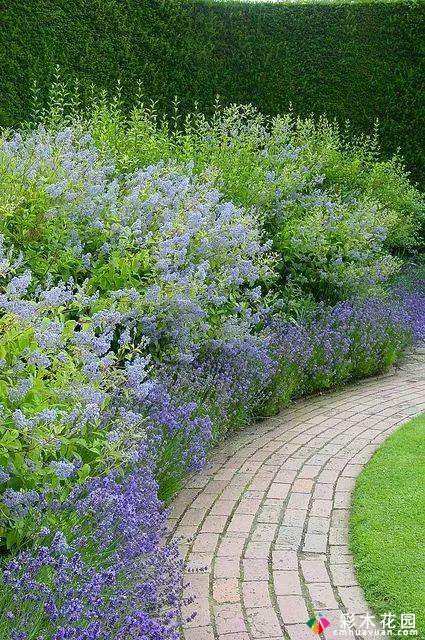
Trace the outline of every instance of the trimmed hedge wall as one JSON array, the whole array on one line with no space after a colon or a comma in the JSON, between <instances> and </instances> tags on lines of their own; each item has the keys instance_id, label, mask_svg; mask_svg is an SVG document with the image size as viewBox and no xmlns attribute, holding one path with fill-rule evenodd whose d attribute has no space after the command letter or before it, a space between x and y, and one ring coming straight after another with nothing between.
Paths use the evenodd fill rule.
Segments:
<instances>
[{"instance_id":1,"label":"trimmed hedge wall","mask_svg":"<svg viewBox=\"0 0 425 640\"><path fill-rule=\"evenodd\" d=\"M121 78L124 99L130 102L135 90L137 79L141 79L146 97L158 100L158 110L167 110L174 96L179 96L183 110L189 110L196 100L202 110L209 112L218 93L222 102L250 102L269 114L286 111L291 102L295 112L303 115L324 113L341 121L349 119L357 131L370 132L375 118L380 117L382 145L388 153L400 147L416 178L424 176L425 78L425 3L299 4L251 4L184 0L7 0L0 14L0 124L8 126L27 118L30 112L30 85L36 78L43 93L51 82L56 64L60 65L63 74L79 78L85 90L91 83L112 92Z\"/></svg>"}]
</instances>

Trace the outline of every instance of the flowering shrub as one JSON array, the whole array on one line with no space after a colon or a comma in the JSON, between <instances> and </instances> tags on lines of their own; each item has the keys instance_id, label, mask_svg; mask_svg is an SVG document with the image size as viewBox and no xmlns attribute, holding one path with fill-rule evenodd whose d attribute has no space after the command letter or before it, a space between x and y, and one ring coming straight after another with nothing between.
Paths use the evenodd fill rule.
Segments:
<instances>
[{"instance_id":1,"label":"flowering shrub","mask_svg":"<svg viewBox=\"0 0 425 640\"><path fill-rule=\"evenodd\" d=\"M93 303L93 296L86 296L83 291L62 283L30 292L31 276L29 270L20 275L21 263L0 241L0 259L4 293L0 294L0 358L0 399L2 410L0 433L0 482L3 490L0 500L0 533L9 546L20 541L28 524L25 518L31 506L46 504L45 490L54 488L58 497L65 497L70 483L83 481L88 477L128 463L143 462L139 449L141 441L150 443L150 462L165 475L164 442L173 449L173 475L178 478L186 471L202 467L210 434L209 418L197 416L192 402L172 398L162 384L153 379L148 356L139 355L144 342L140 342L137 348L123 340L117 328L122 316L113 310L96 312L90 319L82 312ZM114 350L114 340L118 334L118 347Z\"/></svg>"},{"instance_id":2,"label":"flowering shrub","mask_svg":"<svg viewBox=\"0 0 425 640\"><path fill-rule=\"evenodd\" d=\"M100 249L102 242L100 215L105 211L113 210L117 196L117 184L111 178L114 168L113 164L102 164L88 134L79 135L70 128L53 133L40 127L29 135L23 137L18 133L2 141L0 149L0 164L3 169L1 173L0 188L3 210L0 232L20 251L25 251L25 262L39 279L51 274L56 278L80 280L86 275L89 258L87 253Z\"/></svg>"},{"instance_id":3,"label":"flowering shrub","mask_svg":"<svg viewBox=\"0 0 425 640\"><path fill-rule=\"evenodd\" d=\"M135 325L150 342L152 348L155 343L162 351L169 345L182 356L211 339L245 335L258 322L265 311L265 300L261 299L261 283L266 284L273 278L272 257L267 254L271 244L262 242L259 226L255 215L222 200L211 179L206 177L204 183L193 177L189 168L186 176L172 167L164 167L160 164L137 172L124 182L120 224L112 225L110 254L103 263L93 265L91 284L103 290L110 290L117 310L127 315L125 322L132 329ZM123 276L121 266L128 270Z\"/></svg>"},{"instance_id":4,"label":"flowering shrub","mask_svg":"<svg viewBox=\"0 0 425 640\"><path fill-rule=\"evenodd\" d=\"M182 591L182 565L175 546L164 544L166 514L161 500L170 500L187 472L203 468L210 446L232 428L241 427L254 418L272 414L293 397L377 373L392 364L412 341L425 336L425 294L422 282L413 290L389 288L385 283L400 265L388 248L414 246L419 237L420 197L396 164L390 165L387 185L366 150L345 149L333 128L279 118L270 123L250 110L231 109L210 122L197 115L182 132L171 132L142 113L121 124L113 138L107 135L110 112L99 110L86 122L82 119L68 128L43 127L4 138L0 148L0 195L2 202L0 259L0 541L9 554L0 577L0 637L12 640L132 640L177 640ZM401 201L410 212L403 222ZM363 169L355 172L356 157ZM375 196L371 184L381 185Z\"/></svg>"},{"instance_id":5,"label":"flowering shrub","mask_svg":"<svg viewBox=\"0 0 425 640\"><path fill-rule=\"evenodd\" d=\"M377 138L353 140L324 118L300 120L290 115L267 118L249 106L235 106L217 110L210 120L200 113L191 114L180 128L171 130L167 124L158 122L154 113L142 105L128 117L115 105L113 109L100 103L87 124L100 147L115 158L118 166L128 169L163 158L176 159L180 162L193 162L195 171L202 172L212 165L218 174L222 192L234 202L247 207L255 206L262 212L264 225L273 241L277 238L292 239L294 228L297 242L293 256L286 252L290 243L275 243L274 248L282 255L284 284L287 276L301 278L298 269L313 258L308 279L325 282L317 297L327 294L331 302L351 294L359 284L373 295L384 276L393 271L396 265L389 252L402 253L423 247L425 227L425 198L410 181L399 157L385 160L380 157ZM329 222L329 215L332 221L331 230L323 236L321 225ZM333 289L338 274L342 275L343 286ZM120 133L112 137L109 132L112 126ZM363 260L366 266L364 278L361 266ZM315 254L315 240L319 240Z\"/></svg>"},{"instance_id":6,"label":"flowering shrub","mask_svg":"<svg viewBox=\"0 0 425 640\"><path fill-rule=\"evenodd\" d=\"M282 272L288 284L314 296L318 300L336 301L376 289L398 270L399 261L384 250L383 243L386 237L385 213L369 202L358 202L354 200L349 204L330 198L325 192L315 196L294 196L291 202L277 205L275 229L275 244L282 256Z\"/></svg>"},{"instance_id":7,"label":"flowering shrub","mask_svg":"<svg viewBox=\"0 0 425 640\"><path fill-rule=\"evenodd\" d=\"M270 243L263 242L256 215L224 201L215 186L213 176L205 175L203 181L193 177L190 167L165 166L161 163L122 177L115 177L113 163L102 161L89 135L68 129L54 133L40 127L24 139L18 134L2 143L0 161L7 167L0 188L7 203L7 213L0 224L0 229L23 253L23 260L38 279L50 273L53 277L70 278L80 283L88 278L88 290L101 293L101 301L94 308L98 310L104 307L103 298L108 298L106 306L117 308L130 331L136 324L145 337L164 348L164 342L171 342L183 352L208 339L238 333L242 335L259 320L259 303L254 309L254 303L261 298L260 283L268 283L273 277Z\"/></svg>"},{"instance_id":8,"label":"flowering shrub","mask_svg":"<svg viewBox=\"0 0 425 640\"><path fill-rule=\"evenodd\" d=\"M62 482L74 476L83 479L97 463L102 465L112 452L100 428L100 410L106 396L107 374L92 384L89 380L93 375L93 363L100 367L100 357L94 352L78 348L74 341L75 322L63 320L64 310L76 300L71 288L61 283L27 295L32 279L29 271L19 274L20 259L14 259L13 253L0 242L0 257L3 292L0 296L1 326L0 343L1 364L0 379L0 398L2 410L2 419L0 431L0 462L2 466L1 531L3 537L11 522L22 519L31 505L43 499L39 491L47 485L60 489ZM17 530L10 530L7 539L8 545L17 542ZM73 386L69 388L69 379L73 379Z\"/></svg>"}]
</instances>

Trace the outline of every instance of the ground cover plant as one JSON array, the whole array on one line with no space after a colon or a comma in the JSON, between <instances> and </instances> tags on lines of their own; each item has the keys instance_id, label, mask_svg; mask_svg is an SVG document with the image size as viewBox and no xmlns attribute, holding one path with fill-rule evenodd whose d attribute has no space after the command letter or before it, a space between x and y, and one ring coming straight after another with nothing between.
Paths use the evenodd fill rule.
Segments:
<instances>
[{"instance_id":1,"label":"ground cover plant","mask_svg":"<svg viewBox=\"0 0 425 640\"><path fill-rule=\"evenodd\" d=\"M395 625L397 634L401 614L415 613L419 639L425 637L423 576L425 568L422 550L424 521L423 498L423 485L425 474L424 455L425 451L424 438L425 420L423 415L403 426L384 443L371 460L358 479L355 491L351 521L351 543L354 554L358 578L365 591L366 597L372 608L379 615L391 610L396 616Z\"/></svg>"},{"instance_id":2,"label":"ground cover plant","mask_svg":"<svg viewBox=\"0 0 425 640\"><path fill-rule=\"evenodd\" d=\"M180 603L189 596L181 583L181 565L175 545L163 544L166 520L165 506L187 473L202 468L210 447L230 430L275 412L294 396L329 388L382 371L396 361L403 351L425 335L423 280L395 281L405 255L415 265L423 245L424 206L422 194L410 183L400 159L380 160L375 140L348 141L333 123L283 116L269 121L248 106L218 110L211 121L196 112L181 126L159 120L153 111L139 105L128 118L118 102L99 101L88 111L69 109L65 88L55 86L50 110L21 131L4 132L0 147L0 403L0 539L2 552L0 638L15 640L105 639L173 640L179 637Z\"/></svg>"}]
</instances>

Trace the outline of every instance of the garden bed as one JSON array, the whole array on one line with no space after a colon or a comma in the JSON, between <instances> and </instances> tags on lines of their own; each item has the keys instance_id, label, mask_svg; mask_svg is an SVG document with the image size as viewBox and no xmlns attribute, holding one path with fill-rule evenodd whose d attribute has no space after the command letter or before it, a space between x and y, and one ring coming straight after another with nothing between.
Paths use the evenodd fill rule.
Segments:
<instances>
[{"instance_id":1,"label":"garden bed","mask_svg":"<svg viewBox=\"0 0 425 640\"><path fill-rule=\"evenodd\" d=\"M196 112L178 129L159 119L141 104L127 118L117 100L109 106L103 99L86 111L69 111L65 87L55 86L50 110L28 129L3 135L0 151L1 175L0 391L3 415L0 435L1 537L4 560L0 638L62 640L128 639L173 640L179 636L182 564L175 545L161 545L167 519L163 504L175 494L187 473L202 468L211 446L231 430L275 412L296 396L326 389L386 370L424 333L425 293L420 278L407 287L394 286L402 265L401 254L410 254L414 263L423 247L424 197L411 184L399 158L380 160L375 140L346 141L335 125L323 120L295 120L291 115L268 119L249 107L232 107L208 119Z\"/></svg>"}]
</instances>

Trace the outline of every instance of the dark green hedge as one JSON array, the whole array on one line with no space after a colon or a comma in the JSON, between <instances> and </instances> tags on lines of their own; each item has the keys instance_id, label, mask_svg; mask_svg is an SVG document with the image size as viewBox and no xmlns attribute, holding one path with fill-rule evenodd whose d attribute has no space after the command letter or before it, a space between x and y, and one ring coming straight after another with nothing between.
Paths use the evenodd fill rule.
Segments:
<instances>
[{"instance_id":1,"label":"dark green hedge","mask_svg":"<svg viewBox=\"0 0 425 640\"><path fill-rule=\"evenodd\" d=\"M219 93L223 102L251 102L267 113L286 111L291 102L295 112L303 115L323 112L342 121L349 118L358 131L370 132L375 118L380 117L383 147L388 153L400 146L407 162L418 178L424 171L425 98L424 93L425 3L312 4L296 5L221 3L173 0L4 0L0 12L0 124L12 125L28 117L30 108L30 83L35 78L44 90L52 80L55 65L59 64L64 75L78 76L86 89L91 84L113 91L119 78L122 82L124 98L131 101L138 78L142 80L145 96L158 100L158 108L165 111L176 94L185 109L191 109L195 100L207 112Z\"/></svg>"}]
</instances>

